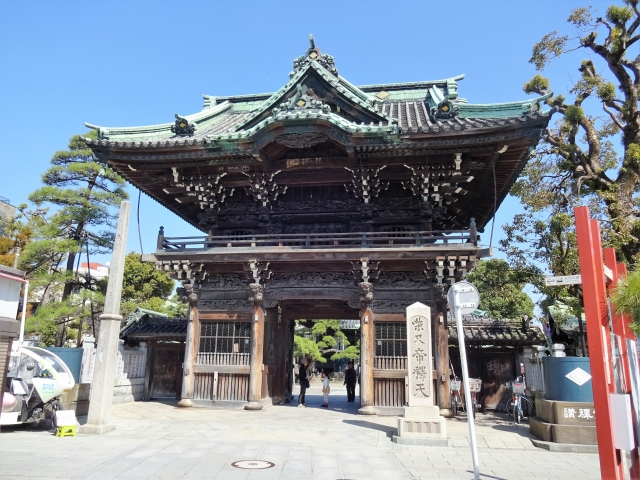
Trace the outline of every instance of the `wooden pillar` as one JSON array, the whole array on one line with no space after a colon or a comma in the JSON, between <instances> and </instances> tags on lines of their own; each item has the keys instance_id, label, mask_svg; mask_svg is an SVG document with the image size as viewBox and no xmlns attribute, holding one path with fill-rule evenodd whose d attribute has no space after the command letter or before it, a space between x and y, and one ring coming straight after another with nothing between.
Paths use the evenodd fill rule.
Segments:
<instances>
[{"instance_id":1,"label":"wooden pillar","mask_svg":"<svg viewBox=\"0 0 640 480\"><path fill-rule=\"evenodd\" d=\"M197 297L195 301L191 301L190 305L186 336L184 361L183 362L183 375L180 399L178 403L178 407L193 407L194 382L195 378L194 372L194 368L199 348L200 327L199 316L199 312L197 306Z\"/></svg>"},{"instance_id":2,"label":"wooden pillar","mask_svg":"<svg viewBox=\"0 0 640 480\"><path fill-rule=\"evenodd\" d=\"M361 407L358 412L361 414L375 414L374 405L373 365L374 361L375 345L374 335L373 314L371 309L368 305L361 314L361 345L360 368L360 395Z\"/></svg>"},{"instance_id":3,"label":"wooden pillar","mask_svg":"<svg viewBox=\"0 0 640 480\"><path fill-rule=\"evenodd\" d=\"M251 320L252 324L250 346L250 364L249 387L249 394L248 398L249 402L244 408L248 410L259 410L263 408L260 403L262 399L262 380L263 374L264 324L265 320L264 311L261 304L262 296L262 287L257 284L251 284L252 296L254 303L253 315ZM259 298L261 300L254 300Z\"/></svg>"},{"instance_id":4,"label":"wooden pillar","mask_svg":"<svg viewBox=\"0 0 640 480\"><path fill-rule=\"evenodd\" d=\"M289 395L293 395L294 379L294 374L293 370L294 366L294 347L295 325L295 320L287 320L288 335L287 338L287 346L288 350L287 355L287 361L286 365L287 371L287 392Z\"/></svg>"},{"instance_id":5,"label":"wooden pillar","mask_svg":"<svg viewBox=\"0 0 640 480\"><path fill-rule=\"evenodd\" d=\"M287 322L281 319L280 306L275 313L275 325L274 356L276 369L273 384L273 393L274 403L284 403L286 395L286 381L287 347L288 327Z\"/></svg>"},{"instance_id":6,"label":"wooden pillar","mask_svg":"<svg viewBox=\"0 0 640 480\"><path fill-rule=\"evenodd\" d=\"M448 336L447 321L447 303L437 302L433 311L433 316L436 348L435 351L435 366L437 373L436 386L437 404L440 409L440 414L446 417L450 417L450 386Z\"/></svg>"}]
</instances>

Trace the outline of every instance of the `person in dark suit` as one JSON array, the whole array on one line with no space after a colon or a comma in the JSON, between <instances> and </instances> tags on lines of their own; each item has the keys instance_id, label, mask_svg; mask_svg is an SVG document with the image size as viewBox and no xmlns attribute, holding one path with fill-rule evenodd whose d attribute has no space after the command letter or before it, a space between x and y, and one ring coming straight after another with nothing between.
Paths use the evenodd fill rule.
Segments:
<instances>
[{"instance_id":1,"label":"person in dark suit","mask_svg":"<svg viewBox=\"0 0 640 480\"><path fill-rule=\"evenodd\" d=\"M348 402L355 402L355 389L357 381L357 375L355 370L353 361L350 361L347 366L345 370L344 384L346 385L347 392Z\"/></svg>"},{"instance_id":2,"label":"person in dark suit","mask_svg":"<svg viewBox=\"0 0 640 480\"><path fill-rule=\"evenodd\" d=\"M305 401L305 396L306 390L310 384L309 382L310 378L307 372L307 360L304 356L301 360L299 370L299 375L300 393L298 399L298 408L306 408Z\"/></svg>"}]
</instances>

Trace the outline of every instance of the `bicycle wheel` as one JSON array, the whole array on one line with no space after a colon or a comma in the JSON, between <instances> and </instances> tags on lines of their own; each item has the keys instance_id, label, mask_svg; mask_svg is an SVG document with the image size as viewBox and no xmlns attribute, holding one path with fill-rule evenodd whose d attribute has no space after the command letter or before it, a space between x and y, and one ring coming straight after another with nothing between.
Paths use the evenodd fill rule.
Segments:
<instances>
[{"instance_id":1,"label":"bicycle wheel","mask_svg":"<svg viewBox=\"0 0 640 480\"><path fill-rule=\"evenodd\" d=\"M473 417L475 420L476 416L477 408L477 402L476 395L474 392L472 398Z\"/></svg>"},{"instance_id":2,"label":"bicycle wheel","mask_svg":"<svg viewBox=\"0 0 640 480\"><path fill-rule=\"evenodd\" d=\"M507 415L512 416L513 416L513 412L514 404L513 398L511 398L506 402L505 407L505 408Z\"/></svg>"},{"instance_id":3,"label":"bicycle wheel","mask_svg":"<svg viewBox=\"0 0 640 480\"><path fill-rule=\"evenodd\" d=\"M455 396L452 396L451 406L451 410L452 418L455 417L456 417L458 410L457 400Z\"/></svg>"},{"instance_id":4,"label":"bicycle wheel","mask_svg":"<svg viewBox=\"0 0 640 480\"><path fill-rule=\"evenodd\" d=\"M533 406L529 399L525 397L521 397L521 408L523 417L530 418L533 414Z\"/></svg>"},{"instance_id":5,"label":"bicycle wheel","mask_svg":"<svg viewBox=\"0 0 640 480\"><path fill-rule=\"evenodd\" d=\"M513 417L515 425L520 423L521 409L518 399L518 397L514 397L513 402Z\"/></svg>"}]
</instances>

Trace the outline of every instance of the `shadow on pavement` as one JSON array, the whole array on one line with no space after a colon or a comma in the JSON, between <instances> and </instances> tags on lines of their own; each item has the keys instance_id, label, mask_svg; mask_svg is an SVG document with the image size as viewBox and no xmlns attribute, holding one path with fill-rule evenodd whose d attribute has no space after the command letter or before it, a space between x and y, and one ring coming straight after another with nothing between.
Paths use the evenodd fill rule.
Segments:
<instances>
[{"instance_id":1,"label":"shadow on pavement","mask_svg":"<svg viewBox=\"0 0 640 480\"><path fill-rule=\"evenodd\" d=\"M361 420L343 420L343 424L344 423L365 428L367 428L385 432L389 436L396 432L397 428L393 427L379 424L367 421Z\"/></svg>"}]
</instances>

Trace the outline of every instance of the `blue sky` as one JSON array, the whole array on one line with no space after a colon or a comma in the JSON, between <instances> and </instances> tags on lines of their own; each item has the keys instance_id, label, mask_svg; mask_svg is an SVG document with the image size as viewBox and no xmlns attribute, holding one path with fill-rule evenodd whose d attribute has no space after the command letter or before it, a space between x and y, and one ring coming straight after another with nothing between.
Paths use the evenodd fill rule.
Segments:
<instances>
[{"instance_id":1,"label":"blue sky","mask_svg":"<svg viewBox=\"0 0 640 480\"><path fill-rule=\"evenodd\" d=\"M459 85L459 94L473 103L508 102L526 98L521 86L537 72L528 61L533 44L551 30L570 32L566 19L573 7L591 4L603 13L611 1L471 1L443 2L398 0L394 1L188 1L21 1L0 0L0 193L15 205L27 201L28 194L40 186L40 177L55 150L64 149L71 135L85 132L84 121L102 126L135 126L171 122L175 113L190 114L202 110L202 94L223 95L273 92L287 82L293 59L307 51L309 32L314 34L318 48L334 56L339 73L354 84L405 82L444 78L463 73L467 76ZM167 236L198 235L197 231L143 194L140 223L144 252L154 251L158 226L164 225ZM543 73L551 78L553 90L564 93L579 76L577 68L584 52L555 63ZM493 246L502 236L501 227L521 208L516 200L510 198L498 209ZM132 215L128 249L140 251L136 218ZM128 187L135 212L138 190ZM488 230L481 240L489 241Z\"/></svg>"}]
</instances>

